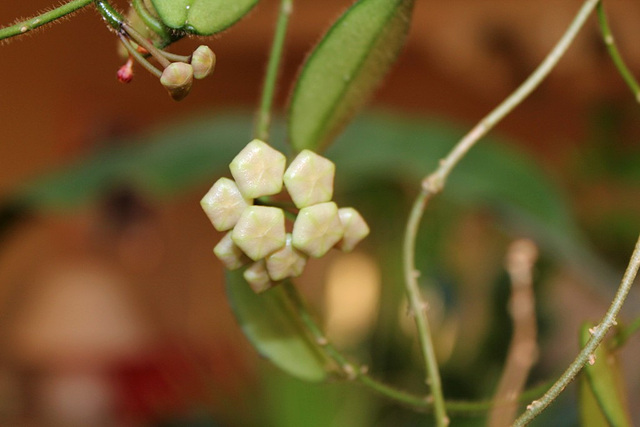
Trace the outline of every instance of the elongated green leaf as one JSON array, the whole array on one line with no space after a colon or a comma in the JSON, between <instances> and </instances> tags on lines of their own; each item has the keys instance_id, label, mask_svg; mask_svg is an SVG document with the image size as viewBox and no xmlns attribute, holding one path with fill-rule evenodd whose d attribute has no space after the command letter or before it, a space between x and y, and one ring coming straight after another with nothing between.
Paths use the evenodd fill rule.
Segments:
<instances>
[{"instance_id":1,"label":"elongated green leaf","mask_svg":"<svg viewBox=\"0 0 640 427\"><path fill-rule=\"evenodd\" d=\"M579 392L580 427L610 427L608 422L601 409L599 404L594 395L585 373L580 375Z\"/></svg>"},{"instance_id":2,"label":"elongated green leaf","mask_svg":"<svg viewBox=\"0 0 640 427\"><path fill-rule=\"evenodd\" d=\"M221 31L231 26L245 15L254 7L258 0L152 0L153 5L164 24L171 28L181 30L200 35L210 35Z\"/></svg>"},{"instance_id":3,"label":"elongated green leaf","mask_svg":"<svg viewBox=\"0 0 640 427\"><path fill-rule=\"evenodd\" d=\"M319 351L318 347L306 333L293 313L293 309L288 302L285 293L281 287L275 287L261 294L255 294L242 276L241 272L227 272L226 279L227 294L233 310L245 334L261 355L289 374L308 381L323 381L327 375L326 367L327 363Z\"/></svg>"},{"instance_id":4,"label":"elongated green leaf","mask_svg":"<svg viewBox=\"0 0 640 427\"><path fill-rule=\"evenodd\" d=\"M414 0L360 0L347 11L332 27L314 50L304 66L295 86L289 111L289 140L296 152L306 149L321 151L341 130L368 98L395 60L405 40L413 7Z\"/></svg>"},{"instance_id":5,"label":"elongated green leaf","mask_svg":"<svg viewBox=\"0 0 640 427\"><path fill-rule=\"evenodd\" d=\"M586 382L601 412L602 417L606 419L607 423L600 425L608 425L614 427L624 427L631 426L630 418L628 414L626 402L626 394L617 359L613 353L609 352L604 342L596 350L594 354L595 360L593 364L589 363L585 368ZM581 333L581 346L585 346L591 336L589 328L593 326L588 324L583 326ZM580 402L583 406L582 410L587 411L584 405L589 405L589 398L588 394L582 394L586 401ZM593 413L593 408L588 411Z\"/></svg>"}]
</instances>

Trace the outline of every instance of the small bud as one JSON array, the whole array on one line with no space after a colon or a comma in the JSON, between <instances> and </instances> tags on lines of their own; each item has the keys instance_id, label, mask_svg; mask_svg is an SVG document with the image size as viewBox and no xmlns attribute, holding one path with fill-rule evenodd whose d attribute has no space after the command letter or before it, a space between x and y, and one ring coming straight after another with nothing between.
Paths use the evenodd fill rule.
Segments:
<instances>
[{"instance_id":1,"label":"small bud","mask_svg":"<svg viewBox=\"0 0 640 427\"><path fill-rule=\"evenodd\" d=\"M183 99L187 96L191 89L193 81L193 76L194 72L192 66L183 62L174 62L165 68L160 79L161 84L168 90L170 95L174 100L179 101Z\"/></svg>"},{"instance_id":2,"label":"small bud","mask_svg":"<svg viewBox=\"0 0 640 427\"><path fill-rule=\"evenodd\" d=\"M244 197L249 198L256 198L276 194L281 191L283 183L283 177L286 163L286 159L284 155L264 142L257 139L254 139L233 159L229 166L237 185Z\"/></svg>"},{"instance_id":3,"label":"small bud","mask_svg":"<svg viewBox=\"0 0 640 427\"><path fill-rule=\"evenodd\" d=\"M259 260L261 261L256 262L244 271L243 275L245 279L249 284L254 292L259 293L263 292L269 289L274 285L271 281L268 274L266 269L264 260Z\"/></svg>"},{"instance_id":4,"label":"small bud","mask_svg":"<svg viewBox=\"0 0 640 427\"><path fill-rule=\"evenodd\" d=\"M370 230L367 224L358 211L353 208L347 207L349 208L340 208L338 212L341 222L344 228L344 234L343 239L339 242L338 246L343 252L351 252L357 244L369 234Z\"/></svg>"},{"instance_id":5,"label":"small bud","mask_svg":"<svg viewBox=\"0 0 640 427\"><path fill-rule=\"evenodd\" d=\"M261 259L285 246L286 242L284 212L279 208L263 206L252 206L245 209L232 232L231 237L235 244L239 246L245 254L255 261Z\"/></svg>"},{"instance_id":6,"label":"small bud","mask_svg":"<svg viewBox=\"0 0 640 427\"><path fill-rule=\"evenodd\" d=\"M119 68L117 72L117 77L120 82L125 83L129 83L133 78L133 59L129 58L124 65Z\"/></svg>"},{"instance_id":7,"label":"small bud","mask_svg":"<svg viewBox=\"0 0 640 427\"><path fill-rule=\"evenodd\" d=\"M292 238L291 234L286 234L286 243L284 247L270 255L266 259L266 265L268 273L272 280L279 281L289 277L297 277L301 275L306 264L306 257L292 246Z\"/></svg>"},{"instance_id":8,"label":"small bud","mask_svg":"<svg viewBox=\"0 0 640 427\"><path fill-rule=\"evenodd\" d=\"M309 150L303 150L296 157L287 169L284 175L284 183L296 207L301 208L324 202L330 201L333 195L333 186L335 171L335 166L333 162Z\"/></svg>"},{"instance_id":9,"label":"small bud","mask_svg":"<svg viewBox=\"0 0 640 427\"><path fill-rule=\"evenodd\" d=\"M214 248L213 253L220 259L227 269L232 270L239 268L246 263L248 259L238 246L234 244L231 238L231 232L228 232Z\"/></svg>"},{"instance_id":10,"label":"small bud","mask_svg":"<svg viewBox=\"0 0 640 427\"><path fill-rule=\"evenodd\" d=\"M203 79L208 76L212 74L215 68L216 62L216 56L214 52L206 45L201 45L196 49L192 55L191 64L193 68L194 72L194 77L197 79Z\"/></svg>"},{"instance_id":11,"label":"small bud","mask_svg":"<svg viewBox=\"0 0 640 427\"><path fill-rule=\"evenodd\" d=\"M343 227L340 221L338 213L338 208L334 202L325 202L301 209L294 223L292 235L292 242L293 246L311 257L321 257L327 253L343 236Z\"/></svg>"},{"instance_id":12,"label":"small bud","mask_svg":"<svg viewBox=\"0 0 640 427\"><path fill-rule=\"evenodd\" d=\"M214 226L219 231L225 231L234 227L244 210L254 202L250 199L243 198L234 181L227 178L220 178L210 189L200 202L202 207Z\"/></svg>"}]
</instances>

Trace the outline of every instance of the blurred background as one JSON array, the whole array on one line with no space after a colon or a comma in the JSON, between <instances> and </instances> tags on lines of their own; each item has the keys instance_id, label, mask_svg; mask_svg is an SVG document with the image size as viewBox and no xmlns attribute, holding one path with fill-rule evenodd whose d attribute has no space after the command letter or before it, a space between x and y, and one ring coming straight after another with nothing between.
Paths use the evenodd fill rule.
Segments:
<instances>
[{"instance_id":1,"label":"blurred background","mask_svg":"<svg viewBox=\"0 0 640 427\"><path fill-rule=\"evenodd\" d=\"M222 268L210 251L220 237L199 208L199 201L237 151L248 142L278 8L277 0L263 0L245 19L224 34L204 40L218 55L215 76L196 83L187 100L172 102L156 79L138 67L133 83L121 85L114 76L121 63L115 38L91 7L55 25L0 45L0 201L0 424L10 426L311 426L428 425L430 419L376 396L358 386L340 383L309 385L286 376L258 357L237 326L225 296ZM539 332L539 359L529 379L530 387L558 375L578 351L578 330L581 322L597 320L606 309L637 237L640 208L640 109L609 60L593 16L561 63L540 88L493 131L503 164L523 165L546 199L517 188L507 195L498 189L513 177L491 175L492 166L481 176L496 184L487 190L459 191L435 204L427 215L417 258L430 304L447 395L457 399L491 398L500 376L511 333L507 304L510 283L502 265L509 242L525 235L541 245L541 258L534 271ZM432 143L446 148L522 82L561 36L580 5L580 1L419 0L406 49L369 106L384 118L372 121L389 128L388 148L396 135L418 135L416 143L431 144L420 135L454 135ZM404 220L424 169L414 171L402 157L371 179L358 182L336 145L337 198L360 209L373 226L372 237L353 255L334 254L313 264L299 285L337 345L353 358L368 364L373 375L415 392L423 390L420 357L403 299L397 260ZM312 46L350 2L345 0L297 2L292 19L276 105L282 111L299 67ZM606 1L613 32L630 68L640 75L639 27L640 7L635 1ZM164 155L202 161L190 151L191 130L208 120L212 170L202 171L183 162L168 171L166 180L144 181L146 176L163 177L164 169L147 171L149 147L164 143ZM620 354L632 413L640 421L640 371L636 356L640 340L632 336ZM577 425L576 390L571 388L538 425ZM553 203L547 221L571 225L565 240L507 208L512 195L514 204L536 213ZM7 23L54 5L46 0L2 3L0 22ZM128 173L101 175L98 171L127 157L133 164ZM454 425L484 425L484 413L456 418ZM188 55L202 40L177 42L170 50ZM339 145L362 137L367 121L350 129ZM637 313L637 291L624 318L631 321ZM483 158L479 153L474 173L482 174ZM229 143L216 151L217 137ZM438 157L423 160L433 166Z\"/></svg>"}]
</instances>

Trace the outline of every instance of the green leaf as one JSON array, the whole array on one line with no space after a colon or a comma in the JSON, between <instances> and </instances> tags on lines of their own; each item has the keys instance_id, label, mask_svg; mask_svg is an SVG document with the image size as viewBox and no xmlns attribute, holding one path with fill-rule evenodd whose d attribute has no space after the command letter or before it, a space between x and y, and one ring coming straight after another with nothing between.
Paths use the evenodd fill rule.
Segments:
<instances>
[{"instance_id":1,"label":"green leaf","mask_svg":"<svg viewBox=\"0 0 640 427\"><path fill-rule=\"evenodd\" d=\"M33 209L65 211L93 201L114 187L128 185L149 196L160 199L174 196L190 188L212 181L212 176L221 173L228 173L228 164L251 138L251 123L248 115L226 115L215 118L208 114L185 122L172 124L141 135L106 141L101 145L108 148L97 151L92 155L78 160L65 167L44 175L20 188L12 198Z\"/></svg>"},{"instance_id":2,"label":"green leaf","mask_svg":"<svg viewBox=\"0 0 640 427\"><path fill-rule=\"evenodd\" d=\"M164 24L171 28L199 35L210 35L221 31L231 26L249 12L256 4L258 0L152 0L152 4Z\"/></svg>"},{"instance_id":3,"label":"green leaf","mask_svg":"<svg viewBox=\"0 0 640 427\"><path fill-rule=\"evenodd\" d=\"M241 272L236 271L226 273L226 287L228 297L235 315L247 337L261 355L286 372L298 378L310 381L323 381L327 376L327 363L317 345L307 334L295 315L294 310L280 285L260 294L255 294L244 279Z\"/></svg>"},{"instance_id":4,"label":"green leaf","mask_svg":"<svg viewBox=\"0 0 640 427\"><path fill-rule=\"evenodd\" d=\"M518 233L531 235L544 249L561 256L561 261L586 272L583 267L588 266L592 285L616 282L618 275L593 252L571 213L558 186L551 182L531 158L512 148L513 144L501 143L497 137L486 138L465 157L451 175L441 196L462 206L488 208L499 217L501 224ZM382 177L408 183L417 190L420 180L436 169L438 163L464 134L463 130L442 122L409 119L379 115L369 115L351 125L338 140L346 142L333 145L326 155L336 162L338 183L347 183L352 189Z\"/></svg>"},{"instance_id":5,"label":"green leaf","mask_svg":"<svg viewBox=\"0 0 640 427\"><path fill-rule=\"evenodd\" d=\"M615 354L611 353L603 342L595 351L595 364L586 364L585 369L586 382L583 378L582 387L586 387L591 393L589 394L586 389L581 391L581 408L584 425L599 426L625 427L632 426L626 404L626 394L618 361ZM581 331L581 346L585 346L591 336L589 329L593 325L585 324ZM594 400L597 405L592 405Z\"/></svg>"},{"instance_id":6,"label":"green leaf","mask_svg":"<svg viewBox=\"0 0 640 427\"><path fill-rule=\"evenodd\" d=\"M41 211L74 209L98 198L112 187L126 185L149 196L164 200L194 189L202 191L221 174L228 174L228 164L251 138L252 120L251 115L229 114L206 114L141 135L117 140L104 141L99 145L110 147L52 173L46 174L16 190L3 204L14 203ZM610 270L595 254L578 228L561 192L529 158L493 138L487 138L472 150L452 174L442 197L463 206L490 208L511 229L534 236L544 249L558 254L560 261L574 265L595 283L611 283L617 281L618 274ZM367 115L351 125L341 137L347 143L334 145L327 155L337 164L336 186L337 194L360 190L366 183L381 180L391 183L405 183L417 191L420 179L435 169L439 159L446 154L464 132L461 128L427 119L412 120L386 115ZM281 141L285 138L282 122L275 121L273 131L273 141Z\"/></svg>"},{"instance_id":7,"label":"green leaf","mask_svg":"<svg viewBox=\"0 0 640 427\"><path fill-rule=\"evenodd\" d=\"M295 151L306 149L319 152L326 147L369 97L396 59L408 33L414 0L360 0L344 13L330 29L314 50L305 64L295 86L289 111L289 140Z\"/></svg>"}]
</instances>

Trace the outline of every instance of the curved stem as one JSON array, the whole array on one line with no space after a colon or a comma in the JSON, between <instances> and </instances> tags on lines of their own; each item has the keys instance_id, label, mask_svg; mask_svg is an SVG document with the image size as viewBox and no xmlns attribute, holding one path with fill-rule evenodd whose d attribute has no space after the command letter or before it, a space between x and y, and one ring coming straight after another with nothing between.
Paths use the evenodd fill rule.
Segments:
<instances>
[{"instance_id":1,"label":"curved stem","mask_svg":"<svg viewBox=\"0 0 640 427\"><path fill-rule=\"evenodd\" d=\"M434 193L423 190L415 201L410 214L406 228L403 251L403 267L406 289L411 309L416 325L421 349L425 360L426 376L426 382L430 387L434 404L436 422L437 426L445 426L449 424L445 406L440 377L427 315L427 304L423 301L418 282L419 273L415 268L415 243L418 230L424 210L428 201Z\"/></svg>"},{"instance_id":2,"label":"curved stem","mask_svg":"<svg viewBox=\"0 0 640 427\"><path fill-rule=\"evenodd\" d=\"M634 95L637 101L640 102L640 86L626 65L618 49L610 29L603 3L600 2L597 9L598 19L603 39L609 54L614 64Z\"/></svg>"},{"instance_id":3,"label":"curved stem","mask_svg":"<svg viewBox=\"0 0 640 427\"><path fill-rule=\"evenodd\" d=\"M126 48L130 55L134 57L136 61L140 64L152 74L159 78L162 76L162 72L154 66L141 54L138 51L131 43L125 35L120 34L120 40L124 47Z\"/></svg>"},{"instance_id":4,"label":"curved stem","mask_svg":"<svg viewBox=\"0 0 640 427\"><path fill-rule=\"evenodd\" d=\"M591 338L575 359L563 374L541 398L533 401L527 406L527 410L515 421L514 426L523 426L527 424L543 411L549 404L555 400L558 396L576 376L589 360L598 346L604 339L607 333L611 327L616 325L616 318L633 284L640 266L640 237L639 237L629 263L616 294L609 308L600 323L593 329L593 333Z\"/></svg>"},{"instance_id":5,"label":"curved stem","mask_svg":"<svg viewBox=\"0 0 640 427\"><path fill-rule=\"evenodd\" d=\"M289 19L293 6L293 0L282 0L274 37L267 67L258 115L254 134L256 138L267 141L269 137L269 131L271 120L271 112L278 73L283 52L283 48Z\"/></svg>"},{"instance_id":6,"label":"curved stem","mask_svg":"<svg viewBox=\"0 0 640 427\"><path fill-rule=\"evenodd\" d=\"M404 248L404 265L405 285L420 336L421 344L427 370L427 381L431 386L432 392L441 413L436 415L436 421L442 425L447 420L444 411L444 407L438 372L428 325L428 321L418 286L414 260L415 242L421 218L429 200L442 190L448 177L453 169L472 147L492 128L526 98L546 77L562 57L600 0L586 0L563 35L540 65L536 69L511 95L486 116L459 141L448 155L442 160L435 172L425 178L422 183L422 188L414 203L406 228Z\"/></svg>"},{"instance_id":7,"label":"curved stem","mask_svg":"<svg viewBox=\"0 0 640 427\"><path fill-rule=\"evenodd\" d=\"M94 0L97 9L104 19L111 27L117 31L120 31L124 20L123 16L116 10L115 10L107 0Z\"/></svg>"},{"instance_id":8,"label":"curved stem","mask_svg":"<svg viewBox=\"0 0 640 427\"><path fill-rule=\"evenodd\" d=\"M0 29L0 40L22 35L30 31L39 27L55 21L72 13L92 3L94 0L72 0L56 8L41 14Z\"/></svg>"},{"instance_id":9,"label":"curved stem","mask_svg":"<svg viewBox=\"0 0 640 427\"><path fill-rule=\"evenodd\" d=\"M285 281L282 285L286 296L295 310L299 319L325 354L336 363L346 378L374 391L380 395L407 406L421 410L432 410L434 405L433 399L428 396L420 396L394 387L384 383L370 376L366 367L350 361L338 350L332 344L324 334L313 318L296 288L290 281ZM453 413L464 415L486 412L494 407L509 404L510 401L483 400L479 401L449 401L445 402L446 409ZM544 384L523 392L516 401L523 403L539 396L549 389L549 384Z\"/></svg>"},{"instance_id":10,"label":"curved stem","mask_svg":"<svg viewBox=\"0 0 640 427\"><path fill-rule=\"evenodd\" d=\"M168 58L164 56L161 51L157 48L147 39L134 28L126 22L122 22L121 27L126 33L129 36L139 45L145 49L150 55L156 59L160 65L164 68L168 67L171 63Z\"/></svg>"}]
</instances>

